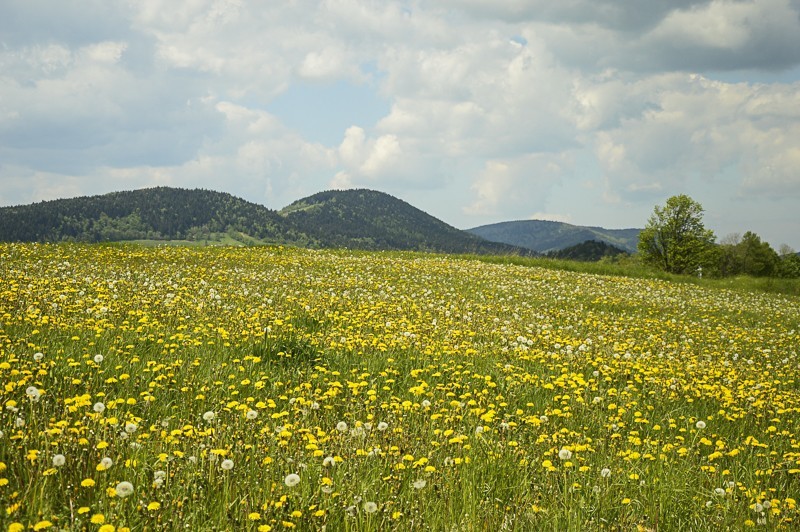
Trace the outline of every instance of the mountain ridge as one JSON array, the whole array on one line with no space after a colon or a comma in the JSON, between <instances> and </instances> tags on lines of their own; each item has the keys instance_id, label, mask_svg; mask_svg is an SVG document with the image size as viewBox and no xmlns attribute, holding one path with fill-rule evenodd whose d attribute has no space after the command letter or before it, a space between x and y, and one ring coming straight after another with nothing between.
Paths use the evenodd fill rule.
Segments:
<instances>
[{"instance_id":1,"label":"mountain ridge","mask_svg":"<svg viewBox=\"0 0 800 532\"><path fill-rule=\"evenodd\" d=\"M624 229L607 229L596 226L579 226L562 222L543 220L519 220L494 223L471 228L466 231L491 241L524 247L539 253L546 253L570 247L589 241L601 241L630 253L636 253L639 233L641 229L632 228Z\"/></svg>"}]
</instances>

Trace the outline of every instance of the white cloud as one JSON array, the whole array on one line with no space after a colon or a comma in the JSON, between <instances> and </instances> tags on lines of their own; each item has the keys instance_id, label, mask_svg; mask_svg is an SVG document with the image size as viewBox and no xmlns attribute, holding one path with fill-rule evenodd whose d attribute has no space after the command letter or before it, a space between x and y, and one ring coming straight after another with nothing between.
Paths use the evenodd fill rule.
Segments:
<instances>
[{"instance_id":1,"label":"white cloud","mask_svg":"<svg viewBox=\"0 0 800 532\"><path fill-rule=\"evenodd\" d=\"M794 0L593 0L406 1L348 0L261 2L250 0L147 0L123 3L84 0L80 5L42 0L8 0L5 5L16 17L0 17L0 201L7 203L157 184L219 188L277 207L326 187L368 186L397 194L454 224L555 213L566 218L634 212L632 205L651 204L674 192L714 190L713 198L753 199L744 209L774 210L762 202L800 200L797 169L800 150L800 83L715 82L727 70L744 80L800 66L800 6ZM326 119L325 109L282 114L279 105L301 105L289 97L297 85L339 88L350 84L378 92L389 110L382 118L353 119L335 127L328 145L308 140ZM569 198L570 190L584 198L582 213L571 209ZM290 115L296 119L291 128L280 121Z\"/></svg>"},{"instance_id":2,"label":"white cloud","mask_svg":"<svg viewBox=\"0 0 800 532\"><path fill-rule=\"evenodd\" d=\"M571 173L573 162L568 155L534 154L506 160L491 160L487 162L481 174L477 176L470 187L474 197L473 202L463 208L464 213L475 216L502 216L507 219L523 217L528 217L530 212L538 212L545 208L552 187Z\"/></svg>"}]
</instances>

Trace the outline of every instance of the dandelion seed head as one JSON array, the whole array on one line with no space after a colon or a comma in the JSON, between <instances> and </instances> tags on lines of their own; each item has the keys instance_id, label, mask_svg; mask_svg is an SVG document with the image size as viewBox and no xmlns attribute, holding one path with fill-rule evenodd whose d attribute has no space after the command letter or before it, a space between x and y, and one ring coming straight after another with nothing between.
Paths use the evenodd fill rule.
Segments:
<instances>
[{"instance_id":1,"label":"dandelion seed head","mask_svg":"<svg viewBox=\"0 0 800 532\"><path fill-rule=\"evenodd\" d=\"M105 411L106 407L103 402L98 402L93 405L93 408L94 412L98 413L102 413Z\"/></svg>"},{"instance_id":2,"label":"dandelion seed head","mask_svg":"<svg viewBox=\"0 0 800 532\"><path fill-rule=\"evenodd\" d=\"M122 481L115 486L115 491L117 496L124 498L129 496L133 493L134 489L133 485L127 481Z\"/></svg>"},{"instance_id":3,"label":"dandelion seed head","mask_svg":"<svg viewBox=\"0 0 800 532\"><path fill-rule=\"evenodd\" d=\"M232 470L234 466L234 462L230 459L226 459L222 461L221 466L222 469L227 471Z\"/></svg>"},{"instance_id":4,"label":"dandelion seed head","mask_svg":"<svg viewBox=\"0 0 800 532\"><path fill-rule=\"evenodd\" d=\"M57 454L52 457L52 463L54 467L61 467L65 464L66 460L65 455L61 454Z\"/></svg>"},{"instance_id":5,"label":"dandelion seed head","mask_svg":"<svg viewBox=\"0 0 800 532\"><path fill-rule=\"evenodd\" d=\"M42 352L38 352L33 354L33 360L37 362L41 361L44 357L44 355Z\"/></svg>"},{"instance_id":6,"label":"dandelion seed head","mask_svg":"<svg viewBox=\"0 0 800 532\"><path fill-rule=\"evenodd\" d=\"M700 420L698 422L697 420L695 427L699 430L705 429L707 425L706 424L704 421Z\"/></svg>"},{"instance_id":7,"label":"dandelion seed head","mask_svg":"<svg viewBox=\"0 0 800 532\"><path fill-rule=\"evenodd\" d=\"M558 455L559 459L564 460L568 460L572 458L572 453L569 449L563 448L558 452Z\"/></svg>"},{"instance_id":8,"label":"dandelion seed head","mask_svg":"<svg viewBox=\"0 0 800 532\"><path fill-rule=\"evenodd\" d=\"M368 501L364 503L364 511L368 514L372 514L378 511L378 506L375 502L371 501Z\"/></svg>"},{"instance_id":9,"label":"dandelion seed head","mask_svg":"<svg viewBox=\"0 0 800 532\"><path fill-rule=\"evenodd\" d=\"M287 487L293 487L300 483L300 476L294 473L291 473L285 477L284 482Z\"/></svg>"}]
</instances>

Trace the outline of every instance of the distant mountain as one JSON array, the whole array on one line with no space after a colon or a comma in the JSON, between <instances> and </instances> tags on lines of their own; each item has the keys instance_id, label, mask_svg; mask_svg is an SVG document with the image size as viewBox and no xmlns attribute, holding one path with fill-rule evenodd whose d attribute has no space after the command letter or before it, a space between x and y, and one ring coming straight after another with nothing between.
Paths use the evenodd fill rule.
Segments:
<instances>
[{"instance_id":1,"label":"distant mountain","mask_svg":"<svg viewBox=\"0 0 800 532\"><path fill-rule=\"evenodd\" d=\"M397 198L378 191L360 189L356 190L330 191L321 192L295 202L278 212L296 228L311 236L324 247L346 247L371 250L387 249L412 250L455 253L529 254L528 250L506 244L491 242L451 226Z\"/></svg>"},{"instance_id":2,"label":"distant mountain","mask_svg":"<svg viewBox=\"0 0 800 532\"><path fill-rule=\"evenodd\" d=\"M46 201L29 205L0 208L0 241L118 241L142 239L165 240L200 240L213 238L220 233L231 232L245 235L263 242L309 244L308 236L296 230L274 211L228 194L206 190L190 190L167 187L159 187L132 191L118 192L103 195Z\"/></svg>"},{"instance_id":3,"label":"distant mountain","mask_svg":"<svg viewBox=\"0 0 800 532\"><path fill-rule=\"evenodd\" d=\"M0 208L0 241L45 242L72 241L87 242L149 240L157 241L176 240L248 244L269 243L313 247L341 247L370 250L410 250L455 253L507 254L532 254L529 250L486 240L455 228L388 194L367 190L332 191L319 193L293 203L279 212L224 193L205 190L190 190L167 187L157 187L102 195L40 202L34 204Z\"/></svg>"},{"instance_id":4,"label":"distant mountain","mask_svg":"<svg viewBox=\"0 0 800 532\"><path fill-rule=\"evenodd\" d=\"M598 227L577 226L561 222L534 220L522 220L497 223L473 228L466 231L488 240L527 248L542 253L562 249L592 240L605 242L631 253L636 253L640 229L606 229Z\"/></svg>"},{"instance_id":5,"label":"distant mountain","mask_svg":"<svg viewBox=\"0 0 800 532\"><path fill-rule=\"evenodd\" d=\"M579 244L558 250L548 252L546 257L588 262L595 262L607 257L614 257L620 255L627 255L628 252L615 246L602 241L593 240L589 240Z\"/></svg>"}]
</instances>

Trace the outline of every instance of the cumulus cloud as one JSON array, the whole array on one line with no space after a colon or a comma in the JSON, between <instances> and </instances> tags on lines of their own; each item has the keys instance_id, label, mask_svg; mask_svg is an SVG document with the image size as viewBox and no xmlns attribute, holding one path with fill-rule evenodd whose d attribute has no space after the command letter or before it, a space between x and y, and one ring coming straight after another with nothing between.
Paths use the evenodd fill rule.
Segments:
<instances>
[{"instance_id":1,"label":"cumulus cloud","mask_svg":"<svg viewBox=\"0 0 800 532\"><path fill-rule=\"evenodd\" d=\"M800 200L797 168L800 156L800 87L795 74L800 63L800 5L792 0L571 0L443 0L435 2L364 0L296 0L292 2L258 2L250 0L143 0L136 2L8 0L0 10L0 197L4 204L158 184L222 189L276 207L327 187L366 186L397 194L455 225L543 215L575 219L593 214L597 225L607 213L633 212L632 205L659 203L670 193L715 190L710 201L752 199L744 208L777 213L776 198ZM355 114L321 142L310 140L326 114L281 113L280 105L299 105L291 98L279 99L298 85L322 87L355 85L379 93L389 111L380 117ZM751 80L753 73L785 72L790 81L759 84ZM580 212L570 205L570 190L585 199ZM745 81L737 83L722 81L724 70ZM280 117L302 117L306 123L283 124Z\"/></svg>"},{"instance_id":2,"label":"cumulus cloud","mask_svg":"<svg viewBox=\"0 0 800 532\"><path fill-rule=\"evenodd\" d=\"M710 80L701 76L671 74L625 85L614 93L621 99L626 94L646 105L640 105L640 112L593 134L595 154L604 172L609 190L618 196L630 198L676 193L687 188L688 181L712 183L730 167L735 167L744 178L739 188L722 192L729 196L743 193L776 196L790 192L797 193L800 182L791 166L800 150L800 128L797 121L800 104L797 94L800 84L753 85L744 83L732 84ZM613 108L619 104L611 97L606 104ZM600 94L608 94L601 87Z\"/></svg>"}]
</instances>

